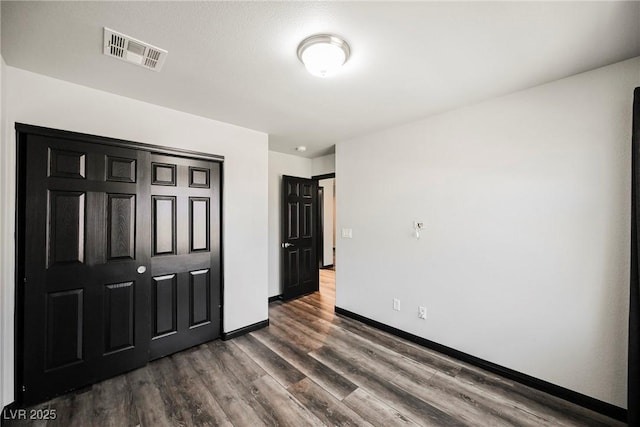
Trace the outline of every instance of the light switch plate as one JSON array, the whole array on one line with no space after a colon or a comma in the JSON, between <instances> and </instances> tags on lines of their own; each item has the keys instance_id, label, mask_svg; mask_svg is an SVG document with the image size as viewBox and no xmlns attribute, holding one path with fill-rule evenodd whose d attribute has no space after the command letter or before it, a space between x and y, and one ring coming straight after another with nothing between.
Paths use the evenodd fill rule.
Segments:
<instances>
[{"instance_id":1,"label":"light switch plate","mask_svg":"<svg viewBox=\"0 0 640 427\"><path fill-rule=\"evenodd\" d=\"M352 229L350 228L342 228L342 237L345 238L352 238Z\"/></svg>"}]
</instances>

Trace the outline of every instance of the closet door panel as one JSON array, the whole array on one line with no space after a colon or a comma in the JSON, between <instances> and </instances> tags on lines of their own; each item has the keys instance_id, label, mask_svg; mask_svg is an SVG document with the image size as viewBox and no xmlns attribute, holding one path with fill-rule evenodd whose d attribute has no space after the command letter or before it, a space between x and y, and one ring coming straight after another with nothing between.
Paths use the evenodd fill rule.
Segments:
<instances>
[{"instance_id":1,"label":"closet door panel","mask_svg":"<svg viewBox=\"0 0 640 427\"><path fill-rule=\"evenodd\" d=\"M23 170L21 189L24 205L21 218L24 253L24 285L17 290L21 299L22 355L19 379L22 402L36 402L144 365L148 361L149 345L150 273L138 273L138 267L150 263L149 229L150 225L149 174L136 169L149 162L149 152L86 142L63 136L19 133Z\"/></svg>"},{"instance_id":2,"label":"closet door panel","mask_svg":"<svg viewBox=\"0 0 640 427\"><path fill-rule=\"evenodd\" d=\"M156 182L152 181L151 192L153 203L167 203L164 208L154 209L152 222L159 225L154 227L154 245L160 245L153 255L151 262L152 276L175 276L175 331L155 335L151 340L150 351L152 360L218 337L220 333L221 288L219 243L211 244L220 241L220 170L219 163L164 155L152 155L151 163L160 170ZM158 305L151 309L159 312L167 309Z\"/></svg>"}]
</instances>

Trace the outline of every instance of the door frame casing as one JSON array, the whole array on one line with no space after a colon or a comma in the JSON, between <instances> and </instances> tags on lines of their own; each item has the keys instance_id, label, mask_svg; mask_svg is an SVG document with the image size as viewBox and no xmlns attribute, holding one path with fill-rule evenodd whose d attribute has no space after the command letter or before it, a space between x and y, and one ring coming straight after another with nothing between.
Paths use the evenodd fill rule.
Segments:
<instances>
[{"instance_id":1,"label":"door frame casing","mask_svg":"<svg viewBox=\"0 0 640 427\"><path fill-rule=\"evenodd\" d=\"M15 289L14 336L14 398L16 402L21 402L23 398L24 342L24 281L26 276L25 263L25 256L26 226L25 222L26 204L27 164L26 139L28 134L50 137L102 145L146 151L153 153L217 162L220 166L220 192L219 209L220 227L219 231L220 241L220 275L219 279L220 287L220 336L224 330L224 218L223 212L224 188L224 156L217 155L176 148L172 148L150 144L50 128L15 122L16 138L16 197L15 238L16 255L14 267L16 271L14 285Z\"/></svg>"},{"instance_id":2,"label":"door frame casing","mask_svg":"<svg viewBox=\"0 0 640 427\"><path fill-rule=\"evenodd\" d=\"M335 178L336 176L335 171L334 173L330 173L326 174L312 176L311 179L317 180L317 181L325 179Z\"/></svg>"}]
</instances>

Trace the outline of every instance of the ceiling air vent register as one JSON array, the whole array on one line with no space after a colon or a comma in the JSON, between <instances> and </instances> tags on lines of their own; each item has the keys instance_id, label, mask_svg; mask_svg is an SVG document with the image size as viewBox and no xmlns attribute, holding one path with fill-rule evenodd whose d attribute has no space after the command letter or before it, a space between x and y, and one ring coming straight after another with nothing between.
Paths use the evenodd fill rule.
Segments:
<instances>
[{"instance_id":1,"label":"ceiling air vent register","mask_svg":"<svg viewBox=\"0 0 640 427\"><path fill-rule=\"evenodd\" d=\"M104 37L103 54L110 56L156 71L160 71L164 63L168 53L167 51L105 27L104 28Z\"/></svg>"}]
</instances>

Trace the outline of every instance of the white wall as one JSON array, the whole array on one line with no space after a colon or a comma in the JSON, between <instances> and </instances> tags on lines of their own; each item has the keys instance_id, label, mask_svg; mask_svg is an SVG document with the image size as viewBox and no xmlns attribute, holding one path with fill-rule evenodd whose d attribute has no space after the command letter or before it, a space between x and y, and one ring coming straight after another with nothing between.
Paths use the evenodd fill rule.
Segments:
<instances>
[{"instance_id":1,"label":"white wall","mask_svg":"<svg viewBox=\"0 0 640 427\"><path fill-rule=\"evenodd\" d=\"M312 160L292 155L269 151L269 267L269 280L268 293L269 297L279 295L282 293L280 278L281 219L280 215L281 211L282 195L282 176L285 175L307 178L311 178L312 164Z\"/></svg>"},{"instance_id":2,"label":"white wall","mask_svg":"<svg viewBox=\"0 0 640 427\"><path fill-rule=\"evenodd\" d=\"M630 159L633 87L640 85L640 57L490 101L338 144L336 149L338 228L353 228L353 239L337 238L337 306L481 358L622 407L626 407L626 384L630 225ZM426 230L419 241L412 234L412 221L425 221ZM418 304L429 308L426 322L417 318ZM402 312L392 311L392 298L402 300Z\"/></svg>"},{"instance_id":3,"label":"white wall","mask_svg":"<svg viewBox=\"0 0 640 427\"><path fill-rule=\"evenodd\" d=\"M320 157L312 159L312 176L322 175L336 172L335 171L335 154L332 154Z\"/></svg>"},{"instance_id":4,"label":"white wall","mask_svg":"<svg viewBox=\"0 0 640 427\"><path fill-rule=\"evenodd\" d=\"M329 179L319 180L319 186L323 188L323 266L328 266L334 264L333 255L333 251L335 246L334 241L334 201L335 203L334 192L335 178L327 178Z\"/></svg>"},{"instance_id":5,"label":"white wall","mask_svg":"<svg viewBox=\"0 0 640 427\"><path fill-rule=\"evenodd\" d=\"M14 250L13 229L15 206L15 138L14 123L18 122L73 131L216 154L225 156L223 201L224 261L224 332L231 331L267 319L268 235L267 211L268 138L266 134L88 88L6 66L4 77L7 83L2 95L7 98L8 130L2 142L3 157L2 184L3 210L6 214L2 224L2 246L5 253L2 259L2 310L5 326L3 332L3 357L10 359L13 353L13 321L14 305L13 256ZM5 404L13 399L13 365L5 363L3 383Z\"/></svg>"}]
</instances>

